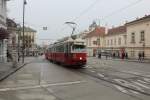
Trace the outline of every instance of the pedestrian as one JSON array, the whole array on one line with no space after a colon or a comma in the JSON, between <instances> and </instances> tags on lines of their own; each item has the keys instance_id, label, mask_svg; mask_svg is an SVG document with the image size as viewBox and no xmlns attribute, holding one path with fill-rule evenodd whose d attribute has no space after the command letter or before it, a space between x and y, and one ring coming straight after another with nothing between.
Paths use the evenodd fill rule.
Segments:
<instances>
[{"instance_id":1,"label":"pedestrian","mask_svg":"<svg viewBox=\"0 0 150 100\"><path fill-rule=\"evenodd\" d=\"M105 57L106 55L106 59L107 61L108 56L107 52L106 54Z\"/></svg>"},{"instance_id":2,"label":"pedestrian","mask_svg":"<svg viewBox=\"0 0 150 100\"><path fill-rule=\"evenodd\" d=\"M139 52L138 56L138 60L141 61L141 57L142 57L141 53Z\"/></svg>"},{"instance_id":3,"label":"pedestrian","mask_svg":"<svg viewBox=\"0 0 150 100\"><path fill-rule=\"evenodd\" d=\"M7 51L7 56L8 62L12 61L13 57L12 59L12 56L8 50Z\"/></svg>"},{"instance_id":4,"label":"pedestrian","mask_svg":"<svg viewBox=\"0 0 150 100\"><path fill-rule=\"evenodd\" d=\"M145 58L145 54L143 50L142 55L142 60L146 59Z\"/></svg>"},{"instance_id":5,"label":"pedestrian","mask_svg":"<svg viewBox=\"0 0 150 100\"><path fill-rule=\"evenodd\" d=\"M113 54L113 58L115 58L116 54L114 52Z\"/></svg>"},{"instance_id":6,"label":"pedestrian","mask_svg":"<svg viewBox=\"0 0 150 100\"><path fill-rule=\"evenodd\" d=\"M122 59L124 59L125 55L124 51L122 54Z\"/></svg>"},{"instance_id":7,"label":"pedestrian","mask_svg":"<svg viewBox=\"0 0 150 100\"><path fill-rule=\"evenodd\" d=\"M126 51L125 56L125 58L128 59L128 53Z\"/></svg>"},{"instance_id":8,"label":"pedestrian","mask_svg":"<svg viewBox=\"0 0 150 100\"><path fill-rule=\"evenodd\" d=\"M98 58L102 59L101 58L101 53L99 53L98 56Z\"/></svg>"}]
</instances>

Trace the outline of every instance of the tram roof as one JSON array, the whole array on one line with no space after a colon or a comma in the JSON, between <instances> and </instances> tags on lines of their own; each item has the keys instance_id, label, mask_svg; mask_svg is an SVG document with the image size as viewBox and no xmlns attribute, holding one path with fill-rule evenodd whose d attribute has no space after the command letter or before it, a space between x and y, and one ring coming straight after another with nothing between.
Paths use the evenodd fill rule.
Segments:
<instances>
[{"instance_id":1,"label":"tram roof","mask_svg":"<svg viewBox=\"0 0 150 100\"><path fill-rule=\"evenodd\" d=\"M62 39L63 40L59 40L53 44L50 44L49 47L51 47L55 45L55 46L58 45L67 43L72 42L85 42L83 39L79 38L75 39L75 40L70 37L71 38L67 37L69 38L64 40Z\"/></svg>"}]
</instances>

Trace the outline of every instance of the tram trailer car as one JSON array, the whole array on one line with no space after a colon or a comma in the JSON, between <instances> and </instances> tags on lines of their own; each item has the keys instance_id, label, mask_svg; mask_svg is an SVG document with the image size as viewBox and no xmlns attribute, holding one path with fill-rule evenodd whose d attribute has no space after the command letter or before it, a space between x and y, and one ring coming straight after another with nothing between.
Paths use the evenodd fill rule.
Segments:
<instances>
[{"instance_id":1,"label":"tram trailer car","mask_svg":"<svg viewBox=\"0 0 150 100\"><path fill-rule=\"evenodd\" d=\"M63 65L68 66L83 67L86 63L87 62L87 58L85 42L83 40L79 39L73 40L74 39L69 39L65 41L61 41L53 44L49 46L49 47L46 53L45 54L46 59L50 60L50 61L58 63Z\"/></svg>"}]
</instances>

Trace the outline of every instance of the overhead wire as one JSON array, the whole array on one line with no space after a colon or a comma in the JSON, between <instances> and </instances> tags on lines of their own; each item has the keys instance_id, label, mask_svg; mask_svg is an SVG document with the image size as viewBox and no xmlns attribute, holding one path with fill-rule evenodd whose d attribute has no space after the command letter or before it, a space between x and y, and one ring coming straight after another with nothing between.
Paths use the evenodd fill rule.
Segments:
<instances>
[{"instance_id":1,"label":"overhead wire","mask_svg":"<svg viewBox=\"0 0 150 100\"><path fill-rule=\"evenodd\" d=\"M132 2L129 4L119 9L115 10L116 11L109 13L111 14L106 15L101 19L99 20L104 20L112 16L114 16L114 15L123 11L139 3L144 0L137 0L133 2ZM73 21L75 21L81 18L81 16L82 16L88 12L88 11L96 5L94 4L98 4L96 3L100 1L101 0L97 0L94 2L87 8L81 13L79 13L81 14L72 20ZM67 28L65 26L61 31L63 31Z\"/></svg>"},{"instance_id":2,"label":"overhead wire","mask_svg":"<svg viewBox=\"0 0 150 100\"><path fill-rule=\"evenodd\" d=\"M101 20L104 20L112 16L125 10L141 2L142 1L144 0L136 0L136 1L129 4L121 8L116 10L113 12L112 12L109 14L103 17Z\"/></svg>"},{"instance_id":3,"label":"overhead wire","mask_svg":"<svg viewBox=\"0 0 150 100\"><path fill-rule=\"evenodd\" d=\"M90 9L91 11L91 7L92 8L99 2L103 0L96 0L91 4L84 10L79 14L80 15L76 17L70 22L73 22L81 18L81 16L82 16L88 12ZM63 27L60 31L64 31L66 28L67 27Z\"/></svg>"}]
</instances>

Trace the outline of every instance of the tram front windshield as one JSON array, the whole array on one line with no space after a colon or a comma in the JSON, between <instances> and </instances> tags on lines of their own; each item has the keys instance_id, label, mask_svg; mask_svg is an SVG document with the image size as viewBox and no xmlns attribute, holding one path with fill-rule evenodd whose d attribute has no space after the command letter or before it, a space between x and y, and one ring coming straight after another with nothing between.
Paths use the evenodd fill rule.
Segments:
<instances>
[{"instance_id":1,"label":"tram front windshield","mask_svg":"<svg viewBox=\"0 0 150 100\"><path fill-rule=\"evenodd\" d=\"M72 47L72 51L75 52L85 52L85 45L73 45Z\"/></svg>"}]
</instances>

